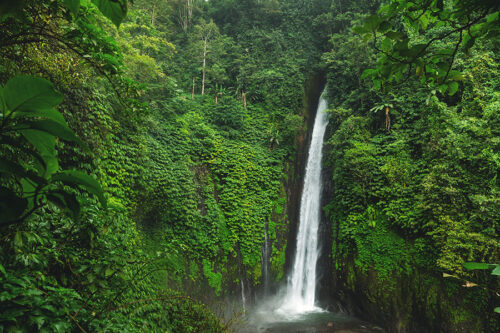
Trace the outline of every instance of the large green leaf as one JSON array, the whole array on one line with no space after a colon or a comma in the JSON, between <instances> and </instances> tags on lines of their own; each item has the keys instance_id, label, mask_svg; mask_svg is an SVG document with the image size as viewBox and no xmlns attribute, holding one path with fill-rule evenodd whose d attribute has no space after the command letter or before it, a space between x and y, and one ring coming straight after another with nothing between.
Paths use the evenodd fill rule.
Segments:
<instances>
[{"instance_id":1,"label":"large green leaf","mask_svg":"<svg viewBox=\"0 0 500 333\"><path fill-rule=\"evenodd\" d=\"M491 273L493 275L500 276L500 265L496 265L494 269Z\"/></svg>"},{"instance_id":2,"label":"large green leaf","mask_svg":"<svg viewBox=\"0 0 500 333\"><path fill-rule=\"evenodd\" d=\"M37 188L36 188L35 184L34 184L26 179L27 178L22 178L20 182L22 187L23 193L23 197L28 200L27 201L27 209L30 210L35 206L36 199L34 194L35 194Z\"/></svg>"},{"instance_id":3,"label":"large green leaf","mask_svg":"<svg viewBox=\"0 0 500 333\"><path fill-rule=\"evenodd\" d=\"M45 161L43 157L36 151L27 146L24 141L20 142L8 136L0 136L0 144L7 145L11 145L9 146L14 147L20 151L32 156L35 160L35 163L39 164L44 170L46 167Z\"/></svg>"},{"instance_id":4,"label":"large green leaf","mask_svg":"<svg viewBox=\"0 0 500 333\"><path fill-rule=\"evenodd\" d=\"M39 130L50 134L54 136L67 141L74 142L85 148L87 148L86 144L80 140L70 128L60 123L50 119L43 119L45 120L31 121L25 123L29 128ZM24 124L20 125L24 127Z\"/></svg>"},{"instance_id":5,"label":"large green leaf","mask_svg":"<svg viewBox=\"0 0 500 333\"><path fill-rule=\"evenodd\" d=\"M448 87L448 93L450 96L455 94L458 90L459 86L458 82L453 81L453 82L450 83Z\"/></svg>"},{"instance_id":6,"label":"large green leaf","mask_svg":"<svg viewBox=\"0 0 500 333\"><path fill-rule=\"evenodd\" d=\"M108 18L118 27L121 23L125 17L127 12L127 4L126 0L92 0L93 3L98 7L102 14Z\"/></svg>"},{"instance_id":7,"label":"large green leaf","mask_svg":"<svg viewBox=\"0 0 500 333\"><path fill-rule=\"evenodd\" d=\"M47 154L42 154L42 158L44 159L45 165L45 169L40 169L38 170L43 170L41 173L46 179L59 170L59 163L57 158L55 155Z\"/></svg>"},{"instance_id":8,"label":"large green leaf","mask_svg":"<svg viewBox=\"0 0 500 333\"><path fill-rule=\"evenodd\" d=\"M9 189L4 187L0 187L0 225L5 225L13 223L17 219L22 215L26 208L28 203L26 199L18 197L13 191Z\"/></svg>"},{"instance_id":9,"label":"large green leaf","mask_svg":"<svg viewBox=\"0 0 500 333\"><path fill-rule=\"evenodd\" d=\"M379 15L370 15L365 19L364 24L365 28L371 31L375 31L382 20Z\"/></svg>"},{"instance_id":10,"label":"large green leaf","mask_svg":"<svg viewBox=\"0 0 500 333\"><path fill-rule=\"evenodd\" d=\"M478 270L491 269L495 267L497 265L485 263L467 262L462 265L468 270Z\"/></svg>"},{"instance_id":11,"label":"large green leaf","mask_svg":"<svg viewBox=\"0 0 500 333\"><path fill-rule=\"evenodd\" d=\"M45 184L46 180L27 170L22 166L18 164L8 160L0 157L0 173L8 173L16 176L22 178L27 178L33 181L38 184Z\"/></svg>"},{"instance_id":12,"label":"large green leaf","mask_svg":"<svg viewBox=\"0 0 500 333\"><path fill-rule=\"evenodd\" d=\"M60 112L53 108L49 108L51 109L42 109L34 111L22 112L16 112L15 114L15 118L28 117L37 117L49 119L54 121L62 125L67 127L68 126L63 116Z\"/></svg>"},{"instance_id":13,"label":"large green leaf","mask_svg":"<svg viewBox=\"0 0 500 333\"><path fill-rule=\"evenodd\" d=\"M55 155L55 149L56 137L53 135L44 131L37 130L33 129L27 129L23 130L20 130L21 134L25 137L27 141L31 143L42 155L47 154L51 155Z\"/></svg>"},{"instance_id":14,"label":"large green leaf","mask_svg":"<svg viewBox=\"0 0 500 333\"><path fill-rule=\"evenodd\" d=\"M5 101L4 97L3 96L3 91L4 89L1 85L0 87L0 117L3 117L6 110Z\"/></svg>"},{"instance_id":15,"label":"large green leaf","mask_svg":"<svg viewBox=\"0 0 500 333\"><path fill-rule=\"evenodd\" d=\"M386 37L382 42L381 45L381 49L384 51L389 51L391 49L392 45L392 41L391 39Z\"/></svg>"},{"instance_id":16,"label":"large green leaf","mask_svg":"<svg viewBox=\"0 0 500 333\"><path fill-rule=\"evenodd\" d=\"M54 90L52 83L42 78L24 75L20 75L9 80L5 86L3 93L7 108L11 111L28 111L52 108L61 103L63 99L63 95Z\"/></svg>"},{"instance_id":17,"label":"large green leaf","mask_svg":"<svg viewBox=\"0 0 500 333\"><path fill-rule=\"evenodd\" d=\"M64 0L64 2L66 6L75 16L78 14L78 11L80 7L80 0Z\"/></svg>"},{"instance_id":18,"label":"large green leaf","mask_svg":"<svg viewBox=\"0 0 500 333\"><path fill-rule=\"evenodd\" d=\"M43 159L43 163L39 163L35 164L38 170L40 175L44 177L48 177L58 170L58 161L55 154L55 148L56 138L52 134L44 132L39 130L28 129L26 130L20 130L21 134L25 137L27 141L31 143L35 149L40 152L39 156Z\"/></svg>"},{"instance_id":19,"label":"large green leaf","mask_svg":"<svg viewBox=\"0 0 500 333\"><path fill-rule=\"evenodd\" d=\"M102 189L100 185L97 181L87 174L83 172L75 170L65 170L60 172L53 175L52 178L53 181L60 181L70 185L78 185L82 186L89 192L97 196L102 206L106 208L107 202Z\"/></svg>"},{"instance_id":20,"label":"large green leaf","mask_svg":"<svg viewBox=\"0 0 500 333\"><path fill-rule=\"evenodd\" d=\"M399 40L403 38L404 36L404 34L400 32L392 31L390 31L386 33L385 36L393 40Z\"/></svg>"},{"instance_id":21,"label":"large green leaf","mask_svg":"<svg viewBox=\"0 0 500 333\"><path fill-rule=\"evenodd\" d=\"M364 26L354 26L352 29L353 32L357 34L362 34L366 33L371 32L371 30Z\"/></svg>"},{"instance_id":22,"label":"large green leaf","mask_svg":"<svg viewBox=\"0 0 500 333\"><path fill-rule=\"evenodd\" d=\"M108 267L108 268L105 269L105 277L107 278L113 274L114 273L114 269L113 271L112 269Z\"/></svg>"},{"instance_id":23,"label":"large green leaf","mask_svg":"<svg viewBox=\"0 0 500 333\"><path fill-rule=\"evenodd\" d=\"M377 72L377 70L375 69L365 69L361 75L361 78L364 79L371 76L372 75L376 74Z\"/></svg>"}]
</instances>

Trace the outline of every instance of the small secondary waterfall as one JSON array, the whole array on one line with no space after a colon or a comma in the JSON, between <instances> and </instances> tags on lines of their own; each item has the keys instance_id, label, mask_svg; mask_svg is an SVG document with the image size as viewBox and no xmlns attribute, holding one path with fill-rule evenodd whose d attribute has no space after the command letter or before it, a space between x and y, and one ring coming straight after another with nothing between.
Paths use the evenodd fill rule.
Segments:
<instances>
[{"instance_id":1,"label":"small secondary waterfall","mask_svg":"<svg viewBox=\"0 0 500 333\"><path fill-rule=\"evenodd\" d=\"M244 284L242 277L240 280L241 288L241 295L242 303L243 313L246 313L246 300Z\"/></svg>"},{"instance_id":2,"label":"small secondary waterfall","mask_svg":"<svg viewBox=\"0 0 500 333\"><path fill-rule=\"evenodd\" d=\"M321 96L319 102L314 124L313 132L309 150L300 208L300 216L295 258L293 269L289 278L286 293L284 297L283 304L280 310L285 313L299 313L320 310L315 305L316 275L316 266L319 253L318 240L318 231L320 216L321 168L323 141L328 121L325 111L327 104L326 100Z\"/></svg>"},{"instance_id":3,"label":"small secondary waterfall","mask_svg":"<svg viewBox=\"0 0 500 333\"><path fill-rule=\"evenodd\" d=\"M270 253L268 233L268 223L267 220L264 224L264 242L262 248L261 262L262 272L262 278L264 290L264 295L268 295L269 289L269 273Z\"/></svg>"}]
</instances>

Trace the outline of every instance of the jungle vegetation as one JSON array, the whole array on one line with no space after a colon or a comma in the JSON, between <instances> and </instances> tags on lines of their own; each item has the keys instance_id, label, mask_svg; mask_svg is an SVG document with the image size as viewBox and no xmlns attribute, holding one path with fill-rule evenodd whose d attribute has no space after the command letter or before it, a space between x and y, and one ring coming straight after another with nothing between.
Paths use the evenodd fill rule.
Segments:
<instances>
[{"instance_id":1,"label":"jungle vegetation","mask_svg":"<svg viewBox=\"0 0 500 333\"><path fill-rule=\"evenodd\" d=\"M449 309L442 321L447 328L474 321L473 331L494 331L499 328L498 304L500 248L500 202L499 198L500 132L499 4L494 0L356 1L332 0L27 0L0 1L0 332L145 332L219 332L231 330L232 321L223 316L218 297L234 293L242 281L258 289L262 279L261 245L266 234L273 242L270 265L274 282L283 281L289 223L287 212L287 185L297 164L297 149L308 133L305 88L312 77L326 76L330 118L325 161L334 190L324 210L332 226L332 244L328 244L334 266L347 281L356 272L375 271L378 295L370 295L384 308L402 277L427 291L441 284L452 296L465 295L461 304L438 302ZM438 308L437 300L416 301L431 318Z\"/></svg>"}]
</instances>

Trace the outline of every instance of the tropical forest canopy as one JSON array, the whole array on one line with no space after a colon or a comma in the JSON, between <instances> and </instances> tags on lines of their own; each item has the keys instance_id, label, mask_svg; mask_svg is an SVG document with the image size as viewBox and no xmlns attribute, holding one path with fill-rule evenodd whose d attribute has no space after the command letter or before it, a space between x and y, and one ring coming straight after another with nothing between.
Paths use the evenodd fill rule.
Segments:
<instances>
[{"instance_id":1,"label":"tropical forest canopy","mask_svg":"<svg viewBox=\"0 0 500 333\"><path fill-rule=\"evenodd\" d=\"M214 332L231 330L234 321L222 315L221 296L234 295L242 282L258 291L263 282L264 266L268 264L273 283L285 282L291 225L290 185L300 181L301 149L307 142L311 90L327 83L329 127L325 142L326 203L323 209L331 243L324 245L340 282L339 299L362 286L364 291L355 295L369 301L389 316L401 316L391 305L400 296L402 284L408 284L414 301L400 306L408 310L403 326L424 318L438 331L467 327L471 332L493 332L500 328L499 318L500 232L500 133L499 2L492 0L351 0L28 0L0 1L0 332L121 332L125 331ZM267 263L262 260L262 245L267 236L273 244Z\"/></svg>"}]
</instances>

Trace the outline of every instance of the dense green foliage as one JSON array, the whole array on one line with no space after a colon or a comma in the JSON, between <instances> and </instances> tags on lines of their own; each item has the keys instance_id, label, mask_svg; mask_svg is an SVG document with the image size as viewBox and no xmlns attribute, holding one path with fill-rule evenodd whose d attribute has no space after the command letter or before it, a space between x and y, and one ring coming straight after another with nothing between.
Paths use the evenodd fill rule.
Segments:
<instances>
[{"instance_id":1,"label":"dense green foliage","mask_svg":"<svg viewBox=\"0 0 500 333\"><path fill-rule=\"evenodd\" d=\"M304 88L311 77L325 71L328 83L330 125L325 164L330 168L334 194L325 210L333 228L332 258L347 289L356 287L356 273L377 276L365 298L378 303L380 310L391 314L387 299L397 299L401 278L408 278L421 292L416 302L431 322L443 317L443 330L475 321L471 331L495 330L494 295L499 283L486 270L497 272L499 259L499 119L498 8L486 1L390 1L380 8L380 1L279 0L29 0L0 2L0 332L134 331L217 332L231 329L215 312L217 296L240 294L240 282L248 289L262 284L262 245L266 235L273 245L268 264L274 281L283 279L288 233L288 185L295 172L298 141L304 143L306 110ZM448 293L450 297L426 296L428 289ZM462 289L463 282L480 284L480 288ZM467 3L475 4L469 16ZM464 293L463 303L454 299ZM453 279L442 280L443 272Z\"/></svg>"},{"instance_id":2,"label":"dense green foliage","mask_svg":"<svg viewBox=\"0 0 500 333\"><path fill-rule=\"evenodd\" d=\"M361 272L375 271L376 277L366 295L383 292L390 296L377 296L374 301L382 305L399 296L395 290L401 278L411 280L417 289L420 282L416 279L438 281L442 274L456 278L438 282L446 285L450 298L462 299L457 306L465 315L456 313L451 308L443 315L441 330L447 325L469 325L471 331L496 331L493 309L499 281L493 276L476 272L471 274L464 270L463 263L470 261L496 263L500 262L499 153L499 79L498 36L490 29L481 34L474 28L475 47L461 39L472 31L452 30L447 26L458 27L468 22L459 15L466 16L464 7L468 2L450 2L438 11L433 0L424 4L402 1L394 1L381 9L384 13L391 8L392 22L403 22L393 26L381 16L367 16L375 9L354 5L334 8L335 18L350 17L350 22L341 26L331 37L331 50L323 55L328 68L328 83L330 99L330 135L327 141L329 153L326 162L330 169L333 182L333 198L325 209L333 224L334 240L333 259L345 278L354 279L356 274L345 267L354 264L348 268ZM469 19L485 28L491 22L497 22L498 11L481 9L478 18L472 10ZM363 38L369 24L373 24L373 36L383 33L388 37L384 40L378 37L367 45ZM475 282L483 287L449 291L454 286L470 283L465 280ZM404 40L406 48L387 42L396 34ZM432 41L432 50L411 51ZM456 48L453 58L437 51ZM425 67L432 75L423 75L418 66ZM405 5L409 11L399 11L392 8ZM442 22L443 11L447 11L449 19ZM433 66L442 66L438 61L447 62L437 72ZM359 79L369 74L374 82ZM448 38L437 38L445 30ZM435 306L435 299L423 307ZM459 8L449 7L458 3ZM412 74L404 78L408 70ZM415 16L420 20L408 19ZM416 321L410 317L404 320Z\"/></svg>"},{"instance_id":3,"label":"dense green foliage","mask_svg":"<svg viewBox=\"0 0 500 333\"><path fill-rule=\"evenodd\" d=\"M419 77L421 82L445 94L453 95L459 90L459 83L463 78L462 73L454 65L459 51L463 51L468 56L469 52L476 42L486 39L497 39L500 32L499 4L494 1L485 0L451 1L437 0L433 1L392 1L380 7L377 13L366 18L363 25L354 27L354 31L362 34L365 39L373 38L373 47L377 50L378 56L376 69L367 69L362 76L371 76L375 87L381 87L384 83L384 88L389 89L392 85L406 81L414 74Z\"/></svg>"},{"instance_id":4,"label":"dense green foliage","mask_svg":"<svg viewBox=\"0 0 500 333\"><path fill-rule=\"evenodd\" d=\"M182 1L136 0L133 5L124 1L43 1L25 1L0 7L2 35L0 39L0 76L4 85L1 115L1 167L2 191L0 271L0 331L182 331L213 332L226 329L218 317L188 294L213 303L213 296L239 289L239 279L256 286L261 280L261 246L267 230L270 239L282 238L273 248L271 269L275 278L282 278L286 244L286 194L282 184L289 162L293 159L297 134L303 130L303 94L305 81L320 54L317 40L311 38L311 21L323 7L301 9L301 2L251 1ZM9 101L37 91L41 93L21 110ZM305 13L309 14L290 27L287 22ZM247 20L233 20L237 17L251 17ZM36 130L37 137L28 135Z\"/></svg>"}]
</instances>

